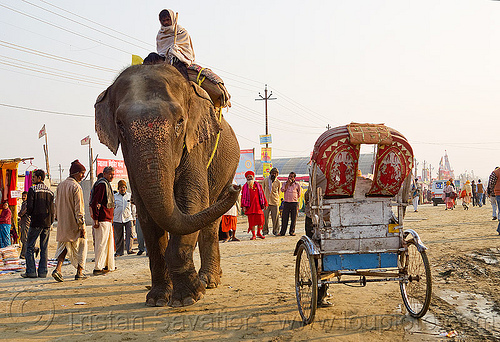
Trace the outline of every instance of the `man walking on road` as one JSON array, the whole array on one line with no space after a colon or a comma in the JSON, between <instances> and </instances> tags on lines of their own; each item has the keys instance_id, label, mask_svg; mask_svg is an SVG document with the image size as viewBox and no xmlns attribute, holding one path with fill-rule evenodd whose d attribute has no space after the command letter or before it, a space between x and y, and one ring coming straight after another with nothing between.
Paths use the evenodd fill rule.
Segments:
<instances>
[{"instance_id":1,"label":"man walking on road","mask_svg":"<svg viewBox=\"0 0 500 342\"><path fill-rule=\"evenodd\" d=\"M72 264L77 270L74 280L83 280L88 277L84 274L88 248L86 236L83 191L79 183L84 178L86 169L77 159L71 163L70 172L70 176L57 187L56 207L57 229L57 250L55 256L58 262L56 268L52 273L53 278L60 283L64 280L61 272L62 264L67 256Z\"/></svg>"},{"instance_id":2,"label":"man walking on road","mask_svg":"<svg viewBox=\"0 0 500 342\"><path fill-rule=\"evenodd\" d=\"M102 275L110 271L115 271L113 230L112 225L114 210L114 195L110 183L114 177L114 168L109 166L104 168L103 173L103 177L98 180L94 187L90 204L92 217L94 221L95 237L95 267L93 273L95 275Z\"/></svg>"},{"instance_id":3,"label":"man walking on road","mask_svg":"<svg viewBox=\"0 0 500 342\"><path fill-rule=\"evenodd\" d=\"M498 182L498 178L500 174L500 167L496 167L494 171L490 174L487 189L488 196L490 196L490 200L492 205L492 220L497 220L500 207L498 204L497 199L498 198L496 193L495 192L495 187Z\"/></svg>"},{"instance_id":4,"label":"man walking on road","mask_svg":"<svg viewBox=\"0 0 500 342\"><path fill-rule=\"evenodd\" d=\"M499 182L500 174L500 168L496 168L492 173L489 178L489 181L488 188L492 189L496 199L497 207L500 208L500 180ZM500 219L498 224L497 231L500 236Z\"/></svg>"},{"instance_id":5,"label":"man walking on road","mask_svg":"<svg viewBox=\"0 0 500 342\"><path fill-rule=\"evenodd\" d=\"M478 188L476 190L477 194L477 198L479 207L482 207L483 203L483 197L484 191L483 184L482 184L480 179L479 179L476 187Z\"/></svg>"},{"instance_id":6,"label":"man walking on road","mask_svg":"<svg viewBox=\"0 0 500 342\"><path fill-rule=\"evenodd\" d=\"M294 172L290 172L287 182L281 187L281 190L284 194L284 198L282 220L282 224L280 234L280 236L284 236L286 233L289 218L291 218L289 233L291 236L295 236L295 225L297 216L298 208L298 203L301 193L301 188L299 184L295 181L296 174Z\"/></svg>"},{"instance_id":7,"label":"man walking on road","mask_svg":"<svg viewBox=\"0 0 500 342\"><path fill-rule=\"evenodd\" d=\"M273 231L273 233L275 236L279 234L279 222L278 207L280 203L281 182L278 179L278 168L272 168L269 176L264 179L263 186L264 194L268 202L268 207L264 211L264 215L265 221L263 229L263 234L266 235L269 233L269 214L271 215Z\"/></svg>"}]
</instances>

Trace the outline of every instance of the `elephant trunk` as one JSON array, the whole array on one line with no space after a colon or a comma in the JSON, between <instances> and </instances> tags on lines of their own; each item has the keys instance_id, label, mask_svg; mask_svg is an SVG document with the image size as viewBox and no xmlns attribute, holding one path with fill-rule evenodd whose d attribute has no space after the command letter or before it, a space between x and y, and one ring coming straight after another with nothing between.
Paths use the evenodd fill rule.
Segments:
<instances>
[{"instance_id":1,"label":"elephant trunk","mask_svg":"<svg viewBox=\"0 0 500 342\"><path fill-rule=\"evenodd\" d=\"M178 208L175 199L173 202L174 206L171 216L164 219L168 220L167 231L173 234L182 235L190 234L197 231L211 223L228 211L234 204L237 200L240 192L240 187L229 184L225 189L221 199L220 199L211 206L197 213L191 215L185 214ZM156 222L160 222L164 218L158 217L160 218L155 218Z\"/></svg>"},{"instance_id":2,"label":"elephant trunk","mask_svg":"<svg viewBox=\"0 0 500 342\"><path fill-rule=\"evenodd\" d=\"M207 208L195 214L186 214L181 211L176 202L174 194L174 172L166 172L159 167L161 162L151 154L145 153L141 153L141 161L132 163L128 163L125 159L127 165L142 165L142 168L137 168L130 173L130 176L135 177L134 182L140 189L140 196L149 214L158 226L162 227L170 233L178 235L184 235L193 233L208 225L220 217L232 207L239 197L240 187L229 184L223 191L216 202Z\"/></svg>"}]
</instances>

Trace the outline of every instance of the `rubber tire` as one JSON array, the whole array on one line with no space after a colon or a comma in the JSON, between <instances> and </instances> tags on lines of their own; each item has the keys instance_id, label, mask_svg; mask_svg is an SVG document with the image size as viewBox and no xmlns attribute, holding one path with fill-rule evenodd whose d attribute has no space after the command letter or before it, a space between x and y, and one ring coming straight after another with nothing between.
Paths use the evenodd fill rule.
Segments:
<instances>
[{"instance_id":1,"label":"rubber tire","mask_svg":"<svg viewBox=\"0 0 500 342\"><path fill-rule=\"evenodd\" d=\"M315 260L308 252L304 244L301 244L298 249L296 258L295 277L295 287L298 310L303 322L306 325L313 322L317 307L318 291L317 270ZM311 284L309 288L311 300L310 307L310 313L305 312L304 304L301 300L300 290L305 286L301 284L301 280L305 277L310 279ZM308 261L308 274L302 273L301 275L301 262L304 257L307 257Z\"/></svg>"},{"instance_id":2,"label":"rubber tire","mask_svg":"<svg viewBox=\"0 0 500 342\"><path fill-rule=\"evenodd\" d=\"M408 311L409 315L415 318L420 318L424 316L428 310L430 304L432 293L432 280L430 267L428 259L425 251L418 252L416 245L413 239L407 241L408 245L408 250L413 249L419 254L421 258L420 262L424 263L425 277L426 275L425 294L425 298L421 308L417 311L413 308L412 308L408 298L406 289L407 285L402 281L400 281L400 289L403 301L405 306ZM408 262L410 264L413 262L417 262L419 261L412 260L410 255Z\"/></svg>"}]
</instances>

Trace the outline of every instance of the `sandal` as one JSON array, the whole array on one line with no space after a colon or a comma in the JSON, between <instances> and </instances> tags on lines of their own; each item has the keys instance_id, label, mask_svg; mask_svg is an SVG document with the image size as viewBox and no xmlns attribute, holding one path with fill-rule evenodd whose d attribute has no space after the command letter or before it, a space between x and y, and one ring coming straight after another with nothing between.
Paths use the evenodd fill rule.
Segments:
<instances>
[{"instance_id":1,"label":"sandal","mask_svg":"<svg viewBox=\"0 0 500 342\"><path fill-rule=\"evenodd\" d=\"M62 274L56 270L55 269L52 273L53 278L57 281L59 282L63 282L64 280Z\"/></svg>"},{"instance_id":2,"label":"sandal","mask_svg":"<svg viewBox=\"0 0 500 342\"><path fill-rule=\"evenodd\" d=\"M75 276L75 280L84 280L88 278L88 276L87 275L82 273L83 274L76 274Z\"/></svg>"}]
</instances>

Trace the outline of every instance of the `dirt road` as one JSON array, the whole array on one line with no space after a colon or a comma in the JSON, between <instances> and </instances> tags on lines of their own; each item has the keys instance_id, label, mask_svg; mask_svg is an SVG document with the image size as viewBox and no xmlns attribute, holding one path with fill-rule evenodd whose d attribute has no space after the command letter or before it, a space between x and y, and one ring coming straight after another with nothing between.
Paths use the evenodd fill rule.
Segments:
<instances>
[{"instance_id":1,"label":"dirt road","mask_svg":"<svg viewBox=\"0 0 500 342\"><path fill-rule=\"evenodd\" d=\"M366 287L330 286L332 307L318 310L314 324L302 326L297 309L294 286L294 246L303 233L303 219L298 221L298 236L275 237L270 236L264 240L250 241L243 220L239 223L237 236L243 241L220 243L223 272L222 284L216 289L208 290L204 298L193 306L179 309L146 307L144 303L150 279L147 257L133 255L117 258L118 271L80 281L73 280L74 270L70 265L62 267L66 282L56 283L52 278L40 279L23 279L17 274L2 276L0 282L2 290L0 296L0 337L12 341L109 341L138 340L201 341L214 340L237 341L321 341L328 340L351 341L434 341L447 340L441 333L456 330L460 335L454 340L479 341L500 339L500 267L500 236L495 231L498 221L491 221L491 205L466 211L459 207L452 211L445 211L443 205L436 207L429 205L420 206L419 212L409 212L405 219L405 229L414 228L428 247L428 254L432 269L434 293L429 313L421 320L411 320L404 312L398 283L369 283ZM87 271L91 274L93 254L90 250ZM49 255L54 255L55 241L53 231Z\"/></svg>"}]
</instances>

